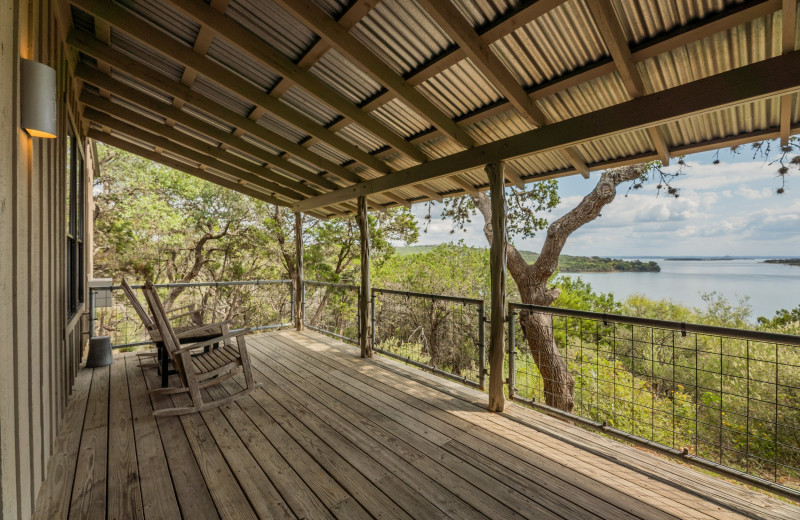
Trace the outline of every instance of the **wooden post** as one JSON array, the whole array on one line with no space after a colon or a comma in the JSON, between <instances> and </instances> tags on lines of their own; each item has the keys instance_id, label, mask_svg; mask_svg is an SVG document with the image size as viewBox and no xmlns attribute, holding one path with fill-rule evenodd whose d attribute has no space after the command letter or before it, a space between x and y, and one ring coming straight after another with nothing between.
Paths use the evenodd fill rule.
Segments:
<instances>
[{"instance_id":1,"label":"wooden post","mask_svg":"<svg viewBox=\"0 0 800 520\"><path fill-rule=\"evenodd\" d=\"M504 168L504 162L489 163L485 168L490 183L492 212L491 223L492 239L490 253L491 291L491 323L489 347L490 378L489 383L489 410L495 412L502 412L505 406L504 387L505 331L506 311L506 250L507 242L505 189L503 172Z\"/></svg>"},{"instance_id":2,"label":"wooden post","mask_svg":"<svg viewBox=\"0 0 800 520\"><path fill-rule=\"evenodd\" d=\"M304 292L303 287L304 276L303 269L303 252L302 229L302 213L295 211L295 229L296 263L296 270L294 290L294 316L295 326L298 331L304 330L303 301Z\"/></svg>"},{"instance_id":3,"label":"wooden post","mask_svg":"<svg viewBox=\"0 0 800 520\"><path fill-rule=\"evenodd\" d=\"M358 201L358 208L357 219L360 232L361 256L361 274L360 295L358 307L359 323L359 342L361 349L361 358L372 358L372 331L371 302L370 261L370 244L367 209L367 196L359 196Z\"/></svg>"}]
</instances>

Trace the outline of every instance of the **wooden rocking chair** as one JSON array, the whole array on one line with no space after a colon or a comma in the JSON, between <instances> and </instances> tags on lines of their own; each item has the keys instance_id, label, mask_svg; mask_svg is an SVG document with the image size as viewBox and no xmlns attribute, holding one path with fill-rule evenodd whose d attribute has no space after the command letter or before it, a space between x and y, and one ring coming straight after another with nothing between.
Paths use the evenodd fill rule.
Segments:
<instances>
[{"instance_id":1,"label":"wooden rocking chair","mask_svg":"<svg viewBox=\"0 0 800 520\"><path fill-rule=\"evenodd\" d=\"M143 290L158 330L168 353L173 361L183 386L172 388L162 388L150 390L152 394L169 394L188 393L193 406L163 409L154 412L154 416L179 415L207 410L232 402L239 398L247 395L262 384L254 384L245 339L246 330L232 334L227 334L181 347L178 337L169 320L152 282L147 282ZM237 375L240 371L244 373L245 388L239 392L220 399L204 402L201 395L201 390L209 386L221 383ZM221 344L220 348L204 352L200 350L216 343Z\"/></svg>"},{"instance_id":2,"label":"wooden rocking chair","mask_svg":"<svg viewBox=\"0 0 800 520\"><path fill-rule=\"evenodd\" d=\"M188 325L173 327L180 343L192 343L205 340L222 335L227 335L229 331L229 322L225 321L206 324L201 324L201 310L195 308L194 304L171 309L167 312L170 321L191 315L192 323ZM162 387L168 386L168 376L177 372L169 370L170 357L166 351L162 338L155 321L146 311L144 307L136 297L133 289L123 276L121 283L122 289L157 348L157 353L147 353L139 354L140 357L156 357L156 362L151 364L142 364L143 367L150 367L159 368L162 379ZM177 311L186 311L176 315Z\"/></svg>"}]
</instances>

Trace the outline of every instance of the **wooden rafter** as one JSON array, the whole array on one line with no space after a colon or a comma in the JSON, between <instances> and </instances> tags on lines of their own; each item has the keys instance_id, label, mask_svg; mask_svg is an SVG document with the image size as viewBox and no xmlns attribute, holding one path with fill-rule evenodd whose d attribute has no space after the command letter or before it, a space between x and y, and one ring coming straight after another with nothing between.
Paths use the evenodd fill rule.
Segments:
<instances>
[{"instance_id":1,"label":"wooden rafter","mask_svg":"<svg viewBox=\"0 0 800 520\"><path fill-rule=\"evenodd\" d=\"M230 124L320 168L351 182L357 182L361 179L350 171L307 150L286 138L227 108L207 98L200 94L114 49L79 31L72 31L66 40L70 45L90 55L108 62L118 69L125 72L156 89L178 98Z\"/></svg>"},{"instance_id":2,"label":"wooden rafter","mask_svg":"<svg viewBox=\"0 0 800 520\"><path fill-rule=\"evenodd\" d=\"M170 119L200 134L227 145L227 148L233 148L261 160L265 163L290 173L313 184L329 190L338 188L340 186L321 176L298 166L284 159L269 153L245 140L223 131L210 124L200 120L175 107L162 102L138 90L108 76L85 64L78 64L75 71L75 76L100 88L104 88L118 96L166 119Z\"/></svg>"},{"instance_id":3,"label":"wooden rafter","mask_svg":"<svg viewBox=\"0 0 800 520\"><path fill-rule=\"evenodd\" d=\"M537 153L561 149L592 140L658 125L743 103L748 103L800 90L800 77L796 72L800 67L800 50L742 67L642 97L480 146L386 176L345 188L296 203L295 209L301 211L335 202L429 180L494 162Z\"/></svg>"},{"instance_id":4,"label":"wooden rafter","mask_svg":"<svg viewBox=\"0 0 800 520\"><path fill-rule=\"evenodd\" d=\"M387 174L391 171L388 165L315 122L289 106L268 95L257 87L245 81L225 67L205 57L182 45L166 34L114 3L97 0L71 0L74 4L98 17L103 19L147 45L183 65L194 69L204 76L212 79L253 104L261 107L292 125L338 149L368 167Z\"/></svg>"},{"instance_id":5,"label":"wooden rafter","mask_svg":"<svg viewBox=\"0 0 800 520\"><path fill-rule=\"evenodd\" d=\"M631 98L637 98L645 94L647 90L629 47L620 21L612 4L605 0L586 0L602 38L608 48L626 89ZM665 165L669 163L669 149L663 133L658 127L652 127L647 130L661 161Z\"/></svg>"},{"instance_id":6,"label":"wooden rafter","mask_svg":"<svg viewBox=\"0 0 800 520\"><path fill-rule=\"evenodd\" d=\"M670 51L715 34L770 14L780 9L782 0L750 0L733 6L717 14L712 14L687 26L674 29L652 40L643 42L632 49L632 56L636 63ZM528 89L531 100L542 99L572 87L612 73L617 69L613 60L600 60ZM410 75L406 80L413 85L417 85L444 69L437 68L452 54L464 52L455 47L431 59L429 63ZM458 119L458 125L464 126L507 111L511 108L510 102L504 101L486 107L482 107ZM389 91L370 100L369 107L376 108L390 101L394 96ZM486 44L495 41L506 34L497 32L488 37L489 32L478 31ZM430 139L433 134L428 133L411 140L413 142ZM448 67L466 57L461 53L459 59L449 63ZM539 0L530 6L531 10L543 0ZM543 9L536 12L540 15L547 11ZM564 2L552 2L558 4Z\"/></svg>"},{"instance_id":7,"label":"wooden rafter","mask_svg":"<svg viewBox=\"0 0 800 520\"><path fill-rule=\"evenodd\" d=\"M433 18L459 46L476 67L487 77L531 125L535 127L542 126L550 122L546 116L525 91L487 44L480 37L466 19L450 0L420 0L421 4ZM588 175L588 169L577 151L573 149L567 153L563 153L564 158L578 170Z\"/></svg>"},{"instance_id":8,"label":"wooden rafter","mask_svg":"<svg viewBox=\"0 0 800 520\"><path fill-rule=\"evenodd\" d=\"M235 167L213 156L204 155L189 147L171 140L163 136L166 132L162 128L162 133L158 134L145 130L104 113L90 107L86 109L84 117L114 131L131 137L154 146L158 149L172 153L207 168L212 168L264 189L277 198L279 196L290 201L304 198L302 194L263 178L249 171Z\"/></svg>"},{"instance_id":9,"label":"wooden rafter","mask_svg":"<svg viewBox=\"0 0 800 520\"><path fill-rule=\"evenodd\" d=\"M282 76L290 79L302 88L334 109L362 126L390 145L417 161L422 162L427 160L426 156L410 143L358 107L337 91L294 63L286 56L231 19L210 8L201 0L167 0L189 16L201 22L204 28L208 28L259 62Z\"/></svg>"},{"instance_id":10,"label":"wooden rafter","mask_svg":"<svg viewBox=\"0 0 800 520\"><path fill-rule=\"evenodd\" d=\"M349 31L329 16L310 0L276 0L281 6L310 27L319 35L354 63L361 67L379 82L384 85L405 103L433 125L462 145L468 148L474 146L475 142L470 136L423 95L419 92L363 44L351 35Z\"/></svg>"},{"instance_id":11,"label":"wooden rafter","mask_svg":"<svg viewBox=\"0 0 800 520\"><path fill-rule=\"evenodd\" d=\"M212 157L250 174L251 178L241 175L236 175L250 182L257 183L262 180L268 183L260 186L273 191L282 192L287 196L295 198L302 198L291 194L301 193L306 196L322 193L308 185L293 181L271 170L204 142L174 128L156 121L98 96L83 92L79 100L91 108L84 111L84 117L101 125L114 129L115 125L106 121L116 122L121 121L138 127L152 134L165 138L205 156ZM198 162L205 163L196 157L193 158Z\"/></svg>"},{"instance_id":12,"label":"wooden rafter","mask_svg":"<svg viewBox=\"0 0 800 520\"><path fill-rule=\"evenodd\" d=\"M782 50L783 54L795 51L798 47L796 39L797 13L798 0L783 0L782 5ZM789 142L789 138L791 133L792 105L795 95L789 94L781 97L780 102L780 140L781 146L787 146Z\"/></svg>"}]
</instances>

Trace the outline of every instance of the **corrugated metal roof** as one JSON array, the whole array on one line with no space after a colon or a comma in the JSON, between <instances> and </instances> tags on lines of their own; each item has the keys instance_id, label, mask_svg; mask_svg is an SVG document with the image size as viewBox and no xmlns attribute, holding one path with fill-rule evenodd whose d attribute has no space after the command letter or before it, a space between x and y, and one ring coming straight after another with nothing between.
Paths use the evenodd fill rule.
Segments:
<instances>
[{"instance_id":1,"label":"corrugated metal roof","mask_svg":"<svg viewBox=\"0 0 800 520\"><path fill-rule=\"evenodd\" d=\"M419 85L419 90L426 94L434 103L438 107L451 118L456 118L493 103L504 98L500 92L474 65L470 59L465 59Z\"/></svg>"},{"instance_id":2,"label":"corrugated metal roof","mask_svg":"<svg viewBox=\"0 0 800 520\"><path fill-rule=\"evenodd\" d=\"M306 91L295 85L285 92L280 98L281 101L290 106L308 118L323 126L328 125L339 117L338 113L322 102L313 97Z\"/></svg>"},{"instance_id":3,"label":"corrugated metal roof","mask_svg":"<svg viewBox=\"0 0 800 520\"><path fill-rule=\"evenodd\" d=\"M523 87L530 87L597 60L607 55L606 47L599 35L593 19L583 0L570 0L492 44L491 48Z\"/></svg>"},{"instance_id":4,"label":"corrugated metal roof","mask_svg":"<svg viewBox=\"0 0 800 520\"><path fill-rule=\"evenodd\" d=\"M271 0L232 0L226 9L225 14L276 49L295 61L299 59L303 54L317 39L316 35L304 25Z\"/></svg>"},{"instance_id":5,"label":"corrugated metal roof","mask_svg":"<svg viewBox=\"0 0 800 520\"><path fill-rule=\"evenodd\" d=\"M186 17L178 10L172 7L168 3L158 0L113 0L117 3L121 4L149 22L167 32L187 45L192 46L196 40L200 30L200 25L194 21Z\"/></svg>"},{"instance_id":6,"label":"corrugated metal roof","mask_svg":"<svg viewBox=\"0 0 800 520\"><path fill-rule=\"evenodd\" d=\"M110 41L111 47L121 51L136 60L164 74L171 79L179 82L186 67L180 64L147 46L127 34L112 27Z\"/></svg>"},{"instance_id":7,"label":"corrugated metal roof","mask_svg":"<svg viewBox=\"0 0 800 520\"><path fill-rule=\"evenodd\" d=\"M318 62L311 67L310 72L356 104L360 104L382 91L383 87L368 74L350 61L335 49L329 49Z\"/></svg>"},{"instance_id":8,"label":"corrugated metal roof","mask_svg":"<svg viewBox=\"0 0 800 520\"><path fill-rule=\"evenodd\" d=\"M207 52L208 57L238 74L263 90L268 91L280 80L280 76L239 50L227 41L216 36L212 41Z\"/></svg>"},{"instance_id":9,"label":"corrugated metal roof","mask_svg":"<svg viewBox=\"0 0 800 520\"><path fill-rule=\"evenodd\" d=\"M351 33L397 72L401 74L406 74L453 44L452 40L443 31L419 5L415 0L384 0L375 6L368 15L352 29Z\"/></svg>"},{"instance_id":10,"label":"corrugated metal roof","mask_svg":"<svg viewBox=\"0 0 800 520\"><path fill-rule=\"evenodd\" d=\"M173 97L161 91L156 89L119 69L111 68L111 77L143 93L167 104L172 104L174 99Z\"/></svg>"},{"instance_id":11,"label":"corrugated metal roof","mask_svg":"<svg viewBox=\"0 0 800 520\"><path fill-rule=\"evenodd\" d=\"M80 30L84 31L90 34L94 34L95 30L94 17L72 4L70 8L74 28Z\"/></svg>"},{"instance_id":12,"label":"corrugated metal roof","mask_svg":"<svg viewBox=\"0 0 800 520\"><path fill-rule=\"evenodd\" d=\"M609 53L584 0L569 0L489 45L522 86L529 90L587 66L610 63ZM781 12L777 12L637 63L648 92L656 92L776 56L781 52ZM533 128L467 58L424 80L416 88L450 119L476 121L462 127L481 145L521 133ZM383 0L349 31L401 76L433 63L456 46L415 0ZM370 112L388 130L411 140L427 157L438 158L462 151L463 147L431 125L415 107L385 94L386 88L368 72L333 48L329 50L315 63L309 65L311 73L358 107L379 97L387 102ZM643 44L744 1L739 0L612 0L630 45ZM779 126L779 102L774 98L675 121L661 128L671 148ZM319 40L313 31L287 13L273 0L232 0L224 13L296 63ZM557 122L618 104L630 99L618 73L614 71L541 98L534 92L537 103L550 121ZM576 145L576 152L590 164L655 153L647 131L637 130ZM159 0L119 0L124 5L179 41L192 46L201 26ZM271 90L281 77L233 44L215 37L207 55L265 91ZM514 13L536 5L533 0L452 0L470 24L479 31ZM175 81L181 81L185 67L112 27L111 45ZM350 123L336 133L362 150L377 155L395 171L418 164L357 123ZM342 115L303 88L302 84L294 84L279 99L321 127L339 120ZM545 152L508 161L508 168L524 178L571 170L562 152ZM256 105L200 74L191 85L193 91L247 118ZM307 150L370 179L379 175L331 145L317 140ZM298 144L308 138L308 133L267 112L257 123ZM172 97L115 69L112 76L168 104ZM323 11L336 20L352 5L350 0L313 0ZM187 104L182 110L229 133L235 128ZM94 17L72 7L75 28L93 33ZM440 193L457 193L463 188L445 177L426 183ZM479 168L458 174L474 186L486 186L485 172ZM242 138L274 155L282 152L278 147L245 134ZM220 143L179 125L178 129L216 147ZM319 169L289 154L289 160L315 173ZM800 104L796 100L792 109L793 121L800 121ZM396 190L410 197L417 194L412 187ZM81 62L96 65L94 57L82 55ZM122 102L141 113L147 112L126 102Z\"/></svg>"},{"instance_id":13,"label":"corrugated metal roof","mask_svg":"<svg viewBox=\"0 0 800 520\"><path fill-rule=\"evenodd\" d=\"M247 116L255 109L256 105L244 100L220 85L210 80L203 76L197 76L191 87L192 90L201 94L207 98L231 110L241 116Z\"/></svg>"}]
</instances>

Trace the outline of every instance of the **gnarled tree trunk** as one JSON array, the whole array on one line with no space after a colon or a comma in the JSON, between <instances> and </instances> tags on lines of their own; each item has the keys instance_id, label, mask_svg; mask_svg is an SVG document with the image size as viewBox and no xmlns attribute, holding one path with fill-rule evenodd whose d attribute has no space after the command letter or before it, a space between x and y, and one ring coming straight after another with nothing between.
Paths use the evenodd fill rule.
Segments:
<instances>
[{"instance_id":1,"label":"gnarled tree trunk","mask_svg":"<svg viewBox=\"0 0 800 520\"><path fill-rule=\"evenodd\" d=\"M548 227L546 238L539 257L533 264L528 264L516 248L509 243L507 247L507 269L517 285L523 303L549 307L559 295L559 289L547 287L548 281L557 269L559 257L568 237L583 225L598 218L603 207L613 201L618 184L640 178L645 170L643 164L606 170L592 191L575 207ZM574 409L574 380L553 336L552 317L546 313L524 312L519 317L532 356L543 379L546 404L570 412ZM485 192L471 198L485 220L484 232L490 245L492 241L491 217L492 213L490 201Z\"/></svg>"}]
</instances>

